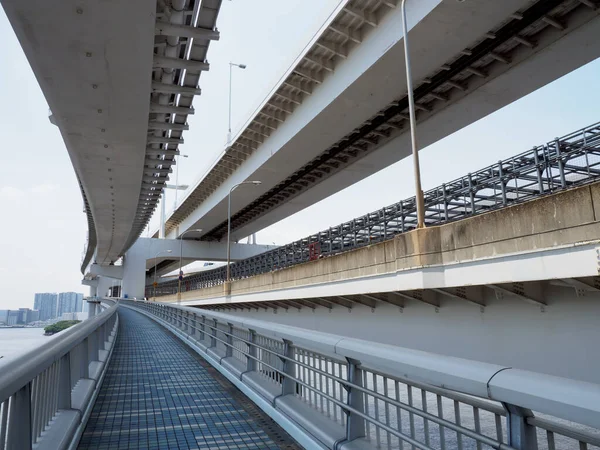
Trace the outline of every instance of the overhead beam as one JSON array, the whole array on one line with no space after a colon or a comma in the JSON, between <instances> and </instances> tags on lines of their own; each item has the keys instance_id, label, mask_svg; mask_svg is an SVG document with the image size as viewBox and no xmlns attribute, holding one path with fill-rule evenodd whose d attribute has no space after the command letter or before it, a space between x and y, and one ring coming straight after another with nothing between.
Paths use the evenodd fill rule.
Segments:
<instances>
[{"instance_id":1,"label":"overhead beam","mask_svg":"<svg viewBox=\"0 0 600 450\"><path fill-rule=\"evenodd\" d=\"M182 94L201 95L201 89L197 87L182 86L175 84L170 84L153 81L151 86L152 92L157 92L178 94Z\"/></svg>"},{"instance_id":2,"label":"overhead beam","mask_svg":"<svg viewBox=\"0 0 600 450\"><path fill-rule=\"evenodd\" d=\"M192 115L196 112L193 107L181 107L166 105L161 105L154 103L150 103L150 113L158 113L173 114Z\"/></svg>"},{"instance_id":3,"label":"overhead beam","mask_svg":"<svg viewBox=\"0 0 600 450\"><path fill-rule=\"evenodd\" d=\"M154 55L153 68L164 68L181 69L203 71L209 71L209 63L201 61L189 60L178 58L168 57L164 56Z\"/></svg>"},{"instance_id":4,"label":"overhead beam","mask_svg":"<svg viewBox=\"0 0 600 450\"><path fill-rule=\"evenodd\" d=\"M219 40L220 34L217 30L173 24L168 22L156 21L155 32L158 35L182 37L197 39L212 40Z\"/></svg>"},{"instance_id":5,"label":"overhead beam","mask_svg":"<svg viewBox=\"0 0 600 450\"><path fill-rule=\"evenodd\" d=\"M183 124L166 122L150 121L148 125L148 130L161 130L165 131L172 130L182 131L189 130L189 126L187 123Z\"/></svg>"}]
</instances>

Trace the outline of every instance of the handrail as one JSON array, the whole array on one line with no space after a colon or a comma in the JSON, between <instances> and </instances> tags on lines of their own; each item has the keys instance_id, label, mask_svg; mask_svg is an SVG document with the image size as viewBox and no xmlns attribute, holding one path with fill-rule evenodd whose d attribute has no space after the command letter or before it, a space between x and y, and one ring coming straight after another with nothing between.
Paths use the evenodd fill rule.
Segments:
<instances>
[{"instance_id":1,"label":"handrail","mask_svg":"<svg viewBox=\"0 0 600 450\"><path fill-rule=\"evenodd\" d=\"M25 448L46 439L51 442L44 448L53 448L53 438L46 438L50 433L63 437L55 442L59 449L69 433L73 439L82 431L109 359L118 325L117 312L118 304L113 300L103 298L102 303L109 306L96 316L63 331L56 337L41 346L3 363L0 373L0 450L14 448L17 442Z\"/></svg>"},{"instance_id":2,"label":"handrail","mask_svg":"<svg viewBox=\"0 0 600 450\"><path fill-rule=\"evenodd\" d=\"M382 434L387 434L387 439L398 439L413 443L416 434L407 435L389 419L389 409L402 410L423 420L495 448L514 448L503 444L503 433L521 433L530 426L589 444L598 442L599 434L580 432L583 425L600 429L600 385L521 370L505 366L474 361L399 347L226 314L169 304L127 300L126 305L142 311L183 335L206 352L207 359L221 370L231 371L233 367L246 367L245 371L233 374L238 380L265 395L251 374L256 373L270 379L282 392L270 400L277 406L276 399L295 394L316 407L338 408L341 414L353 415L378 430L369 436L384 448ZM473 410L475 424L483 412L495 418L497 432L496 437L482 434L478 429L465 428L458 417L453 423L443 412L443 398L457 405L469 405ZM428 394L438 398L438 416L425 407L414 404L411 389L421 390L424 400ZM405 385L410 393L407 400L399 398L398 383ZM572 423L566 424L546 419L536 421L538 413ZM361 393L365 402L350 401L349 392ZM511 426L504 429L499 421L503 416L510 417ZM379 402L385 406L386 416L381 417ZM414 446L429 449L428 441ZM514 427L517 415L523 427ZM395 395L387 391L395 384ZM339 384L340 396L334 393Z\"/></svg>"},{"instance_id":3,"label":"handrail","mask_svg":"<svg viewBox=\"0 0 600 450\"><path fill-rule=\"evenodd\" d=\"M9 361L4 366L0 378L0 399L5 399L17 391L56 361L66 354L79 344L101 325L105 323L116 311L116 306L112 300L113 306L107 309L94 318L86 320L77 325L62 331L60 336Z\"/></svg>"}]
</instances>

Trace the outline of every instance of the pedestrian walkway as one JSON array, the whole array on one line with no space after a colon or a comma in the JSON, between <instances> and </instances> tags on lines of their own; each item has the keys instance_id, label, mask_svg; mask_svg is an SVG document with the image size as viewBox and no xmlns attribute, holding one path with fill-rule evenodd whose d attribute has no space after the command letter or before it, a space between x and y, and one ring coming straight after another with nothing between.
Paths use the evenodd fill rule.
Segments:
<instances>
[{"instance_id":1,"label":"pedestrian walkway","mask_svg":"<svg viewBox=\"0 0 600 450\"><path fill-rule=\"evenodd\" d=\"M224 378L216 376L206 363L163 327L140 313L121 307L119 311L119 331L114 351L100 392L79 445L80 449L276 449L300 448L276 424L241 397L241 393Z\"/></svg>"}]
</instances>

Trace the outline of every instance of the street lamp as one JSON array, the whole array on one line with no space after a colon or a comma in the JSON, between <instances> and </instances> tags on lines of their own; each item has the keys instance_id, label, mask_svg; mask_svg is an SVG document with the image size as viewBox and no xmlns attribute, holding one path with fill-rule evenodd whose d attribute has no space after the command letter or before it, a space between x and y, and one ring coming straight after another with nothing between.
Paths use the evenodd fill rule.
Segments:
<instances>
[{"instance_id":1,"label":"street lamp","mask_svg":"<svg viewBox=\"0 0 600 450\"><path fill-rule=\"evenodd\" d=\"M178 193L179 189L175 189L174 196L174 206L173 210L175 211L177 207ZM176 175L175 186L179 186L178 180L179 164L180 166L179 161L176 165ZM175 155L175 158L179 157L188 158L189 155L181 154L177 155Z\"/></svg>"},{"instance_id":2,"label":"street lamp","mask_svg":"<svg viewBox=\"0 0 600 450\"><path fill-rule=\"evenodd\" d=\"M232 70L234 66L245 70L247 66L244 64L240 64L229 62L229 119L228 126L227 145L229 145L231 141L231 133L232 135L231 126L232 103Z\"/></svg>"},{"instance_id":3,"label":"street lamp","mask_svg":"<svg viewBox=\"0 0 600 450\"><path fill-rule=\"evenodd\" d=\"M417 220L417 228L425 228L425 223L424 203L423 192L421 186L421 180L416 129L416 122L415 105L409 52L408 31L406 13L406 0L402 0L401 8L402 18L403 34L405 61L406 70L410 120L411 138L415 182L416 198Z\"/></svg>"},{"instance_id":4,"label":"street lamp","mask_svg":"<svg viewBox=\"0 0 600 450\"><path fill-rule=\"evenodd\" d=\"M154 276L154 284L153 282L154 290L154 297L156 298L157 275L157 257L162 253L172 253L172 250L168 250L164 251L160 251L155 255L154 260L155 271Z\"/></svg>"},{"instance_id":5,"label":"street lamp","mask_svg":"<svg viewBox=\"0 0 600 450\"><path fill-rule=\"evenodd\" d=\"M230 280L230 251L231 241L230 237L231 231L231 195L234 190L241 185L247 184L251 184L256 186L261 184L261 181L255 180L257 181L247 181L234 185L230 190L228 196L228 220L227 243L227 257L226 278L226 282L228 287Z\"/></svg>"},{"instance_id":6,"label":"street lamp","mask_svg":"<svg viewBox=\"0 0 600 450\"><path fill-rule=\"evenodd\" d=\"M201 229L191 229L186 231L185 231L181 234L179 238L180 240L180 255L179 264L178 285L178 303L180 300L181 289L182 265L182 249L183 237L186 233L193 232L200 232L203 230Z\"/></svg>"}]
</instances>

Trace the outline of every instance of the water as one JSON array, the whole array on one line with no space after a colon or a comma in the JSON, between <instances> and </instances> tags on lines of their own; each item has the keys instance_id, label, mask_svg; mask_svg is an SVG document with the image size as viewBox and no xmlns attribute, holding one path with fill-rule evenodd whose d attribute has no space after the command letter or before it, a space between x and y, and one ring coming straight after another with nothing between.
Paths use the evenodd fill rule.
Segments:
<instances>
[{"instance_id":1,"label":"water","mask_svg":"<svg viewBox=\"0 0 600 450\"><path fill-rule=\"evenodd\" d=\"M0 365L7 360L31 350L45 343L54 338L54 336L43 336L44 332L43 328L0 328Z\"/></svg>"}]
</instances>

